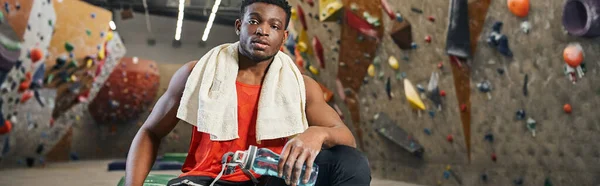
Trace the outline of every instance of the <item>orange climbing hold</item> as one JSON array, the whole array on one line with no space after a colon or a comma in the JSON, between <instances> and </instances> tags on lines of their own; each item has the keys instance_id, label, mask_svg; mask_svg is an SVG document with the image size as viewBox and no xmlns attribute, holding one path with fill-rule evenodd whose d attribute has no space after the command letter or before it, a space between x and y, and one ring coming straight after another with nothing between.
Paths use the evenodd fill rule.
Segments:
<instances>
[{"instance_id":1,"label":"orange climbing hold","mask_svg":"<svg viewBox=\"0 0 600 186\"><path fill-rule=\"evenodd\" d=\"M6 134L10 132L12 128L12 123L10 121L6 120L5 121L5 122L3 126L1 127L0 128L0 135Z\"/></svg>"},{"instance_id":2,"label":"orange climbing hold","mask_svg":"<svg viewBox=\"0 0 600 186\"><path fill-rule=\"evenodd\" d=\"M34 63L35 63L42 59L43 56L43 52L39 49L37 48L35 48L30 51L30 58L33 64Z\"/></svg>"},{"instance_id":3,"label":"orange climbing hold","mask_svg":"<svg viewBox=\"0 0 600 186\"><path fill-rule=\"evenodd\" d=\"M584 56L583 52L583 48L578 44L570 44L564 49L563 53L563 57L565 61L569 66L574 67L574 68L578 66L582 63Z\"/></svg>"},{"instance_id":4,"label":"orange climbing hold","mask_svg":"<svg viewBox=\"0 0 600 186\"><path fill-rule=\"evenodd\" d=\"M508 0L507 3L509 10L515 15L519 17L523 17L527 16L529 11L530 5L529 0Z\"/></svg>"},{"instance_id":5,"label":"orange climbing hold","mask_svg":"<svg viewBox=\"0 0 600 186\"><path fill-rule=\"evenodd\" d=\"M564 109L565 113L569 113L569 115L572 111L572 108L570 104L566 104L563 106L563 111Z\"/></svg>"}]
</instances>

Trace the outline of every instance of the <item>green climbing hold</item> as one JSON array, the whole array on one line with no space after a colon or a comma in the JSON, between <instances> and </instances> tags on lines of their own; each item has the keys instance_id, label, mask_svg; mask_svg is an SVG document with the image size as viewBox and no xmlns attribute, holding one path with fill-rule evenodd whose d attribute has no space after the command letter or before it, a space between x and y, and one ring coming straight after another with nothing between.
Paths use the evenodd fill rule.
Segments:
<instances>
[{"instance_id":1,"label":"green climbing hold","mask_svg":"<svg viewBox=\"0 0 600 186\"><path fill-rule=\"evenodd\" d=\"M396 72L396 75L395 76L397 80L402 80L403 78L402 74L400 72Z\"/></svg>"},{"instance_id":2,"label":"green climbing hold","mask_svg":"<svg viewBox=\"0 0 600 186\"><path fill-rule=\"evenodd\" d=\"M78 67L78 64L76 60L71 60L68 66L68 68L71 68L76 67L74 68Z\"/></svg>"},{"instance_id":3,"label":"green climbing hold","mask_svg":"<svg viewBox=\"0 0 600 186\"><path fill-rule=\"evenodd\" d=\"M91 34L92 34L90 30L88 30L90 29L86 30L86 34L89 36L91 36Z\"/></svg>"},{"instance_id":4,"label":"green climbing hold","mask_svg":"<svg viewBox=\"0 0 600 186\"><path fill-rule=\"evenodd\" d=\"M3 12L0 11L0 22L4 22L4 16Z\"/></svg>"},{"instance_id":5,"label":"green climbing hold","mask_svg":"<svg viewBox=\"0 0 600 186\"><path fill-rule=\"evenodd\" d=\"M49 76L48 76L46 84L50 84L52 81L54 77L54 75L53 74L49 74Z\"/></svg>"},{"instance_id":6,"label":"green climbing hold","mask_svg":"<svg viewBox=\"0 0 600 186\"><path fill-rule=\"evenodd\" d=\"M552 182L551 182L550 178L546 178L545 181L544 186L553 186Z\"/></svg>"},{"instance_id":7,"label":"green climbing hold","mask_svg":"<svg viewBox=\"0 0 600 186\"><path fill-rule=\"evenodd\" d=\"M74 50L74 46L68 42L66 42L65 45L65 49L69 52L73 51Z\"/></svg>"},{"instance_id":8,"label":"green climbing hold","mask_svg":"<svg viewBox=\"0 0 600 186\"><path fill-rule=\"evenodd\" d=\"M53 24L52 20L48 20L49 27L50 26L54 25Z\"/></svg>"}]
</instances>

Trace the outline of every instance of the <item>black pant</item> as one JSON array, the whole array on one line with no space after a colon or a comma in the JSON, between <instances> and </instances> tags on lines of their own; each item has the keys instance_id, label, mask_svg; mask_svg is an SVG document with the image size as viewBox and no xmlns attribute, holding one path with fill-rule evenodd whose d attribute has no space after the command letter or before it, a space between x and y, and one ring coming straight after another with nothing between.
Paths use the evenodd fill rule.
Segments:
<instances>
[{"instance_id":1,"label":"black pant","mask_svg":"<svg viewBox=\"0 0 600 186\"><path fill-rule=\"evenodd\" d=\"M317 180L315 186L369 186L371 179L370 167L367 159L364 155L354 148L346 146L336 146L329 149L322 150L316 158L315 162L319 167L319 171ZM169 181L168 185L171 186L173 184L177 185L186 179L197 184L208 186L213 180L214 178L193 176L184 176ZM258 186L281 186L286 185L284 180L280 178L267 176L260 177ZM214 185L219 186L250 186L254 185L251 181L245 182L229 182L220 180ZM179 184L183 186L184 184Z\"/></svg>"}]
</instances>

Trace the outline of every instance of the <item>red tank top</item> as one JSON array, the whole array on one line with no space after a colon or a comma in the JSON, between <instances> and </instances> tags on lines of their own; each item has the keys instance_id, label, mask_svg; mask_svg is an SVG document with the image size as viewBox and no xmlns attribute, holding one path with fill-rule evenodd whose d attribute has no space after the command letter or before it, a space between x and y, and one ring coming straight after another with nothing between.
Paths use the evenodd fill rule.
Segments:
<instances>
[{"instance_id":1,"label":"red tank top","mask_svg":"<svg viewBox=\"0 0 600 186\"><path fill-rule=\"evenodd\" d=\"M223 155L228 152L233 152L247 150L251 144L260 148L268 148L273 151L280 154L287 139L264 140L258 145L255 137L258 99L260 94L261 85L248 85L236 82L238 109L238 132L239 138L228 141L210 141L210 135L198 131L194 126L190 144L188 155L182 168L183 173L179 176L208 176L214 178L219 174L222 168L221 160ZM251 179L247 176L237 167L233 174L223 175L220 180L235 182L243 182ZM255 177L261 176L253 173Z\"/></svg>"}]
</instances>

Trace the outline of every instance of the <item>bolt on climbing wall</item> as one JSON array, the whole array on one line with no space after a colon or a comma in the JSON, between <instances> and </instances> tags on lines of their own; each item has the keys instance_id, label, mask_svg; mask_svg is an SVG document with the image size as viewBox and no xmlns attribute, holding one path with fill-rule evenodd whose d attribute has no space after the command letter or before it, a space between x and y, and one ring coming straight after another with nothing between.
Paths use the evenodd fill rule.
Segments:
<instances>
[{"instance_id":1,"label":"bolt on climbing wall","mask_svg":"<svg viewBox=\"0 0 600 186\"><path fill-rule=\"evenodd\" d=\"M582 22L572 1L536 1L520 0L498 1L481 0L461 1L410 0L396 1L323 1L292 1L293 38L286 45L286 50L303 64L298 65L334 93L332 104L342 116L357 115L343 118L356 137L360 148L369 158L374 176L429 185L592 185L600 183L595 177L600 156L600 147L592 143L597 140L599 116L592 114L598 104L599 88L594 82L598 78L600 39L594 37L597 21ZM563 25L563 18L591 25L578 28L572 24ZM322 52L315 52L313 43L321 43ZM599 6L590 1L576 1L590 6Z\"/></svg>"}]
</instances>

